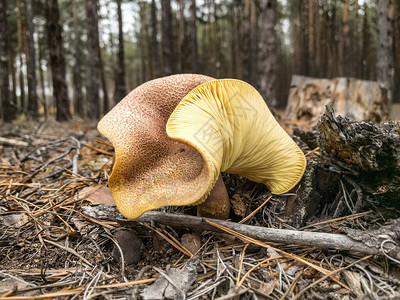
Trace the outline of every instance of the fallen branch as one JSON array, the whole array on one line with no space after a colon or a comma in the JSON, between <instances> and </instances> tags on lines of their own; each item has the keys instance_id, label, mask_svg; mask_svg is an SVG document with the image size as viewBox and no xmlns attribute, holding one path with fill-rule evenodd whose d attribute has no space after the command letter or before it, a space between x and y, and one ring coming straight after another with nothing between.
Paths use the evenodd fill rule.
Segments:
<instances>
[{"instance_id":1,"label":"fallen branch","mask_svg":"<svg viewBox=\"0 0 400 300\"><path fill-rule=\"evenodd\" d=\"M228 221L217 220L213 219L214 223L255 239L268 242L274 242L282 244L292 244L308 247L324 248L356 252L365 254L380 255L384 255L381 250L381 245L378 241L377 245L366 244L355 240L344 234L338 234L280 229L269 228L240 224ZM139 222L155 222L176 227L184 227L199 230L205 230L217 232L224 232L219 229L207 223L204 218L186 215L165 213L154 211L145 212L138 220L129 220L122 217L117 210L115 206L105 205L96 205L98 206L82 207L83 212L91 217L107 219L116 221L123 225L128 226L136 225ZM397 246L387 250L385 254L400 260L400 247Z\"/></svg>"},{"instance_id":2,"label":"fallen branch","mask_svg":"<svg viewBox=\"0 0 400 300\"><path fill-rule=\"evenodd\" d=\"M12 139L3 138L5 137L0 137L0 144L8 146L24 147L28 147L30 145L26 142Z\"/></svg>"}]
</instances>

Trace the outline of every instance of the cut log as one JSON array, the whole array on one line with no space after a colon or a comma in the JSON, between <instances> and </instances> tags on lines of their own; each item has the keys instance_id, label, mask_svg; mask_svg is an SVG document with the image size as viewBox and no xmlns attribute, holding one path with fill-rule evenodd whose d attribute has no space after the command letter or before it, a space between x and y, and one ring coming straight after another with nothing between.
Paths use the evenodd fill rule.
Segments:
<instances>
[{"instance_id":1,"label":"cut log","mask_svg":"<svg viewBox=\"0 0 400 300\"><path fill-rule=\"evenodd\" d=\"M399 218L400 204L400 124L392 121L377 125L370 122L359 122L335 115L332 105L327 105L325 113L316 126L316 131L306 134L300 130L294 131L298 138L308 145L314 133L318 143L320 155L319 160L310 160L296 195L286 200L286 209L284 213L294 226L302 226L312 219L325 215L329 217L339 217L368 210L379 211L384 218Z\"/></svg>"},{"instance_id":2,"label":"cut log","mask_svg":"<svg viewBox=\"0 0 400 300\"><path fill-rule=\"evenodd\" d=\"M356 175L367 172L379 172L388 173L392 177L396 175L400 175L400 122L396 123L392 121L376 125L370 122L355 122L341 116L336 117L332 105L326 106L326 112L316 126L318 133L318 143L323 159L329 160L330 164L338 165Z\"/></svg>"},{"instance_id":3,"label":"cut log","mask_svg":"<svg viewBox=\"0 0 400 300\"><path fill-rule=\"evenodd\" d=\"M307 130L314 126L323 114L325 110L325 105L332 104L337 114L356 121L366 121L381 122L387 120L389 116L388 111L388 93L386 88L378 82L361 80L353 78L347 78L343 77L331 79L320 79L294 75L291 82L291 87L285 112L284 111L283 120L293 122Z\"/></svg>"},{"instance_id":4,"label":"cut log","mask_svg":"<svg viewBox=\"0 0 400 300\"><path fill-rule=\"evenodd\" d=\"M318 142L323 160L330 165L342 170L343 173L347 173L347 180L354 188L358 196L358 202L363 202L367 197L377 205L382 207L389 206L400 210L400 122L396 123L392 121L376 125L370 122L356 122L340 116L335 117L332 106L327 106L326 112L316 126L318 133ZM355 209L360 208L356 205Z\"/></svg>"}]
</instances>

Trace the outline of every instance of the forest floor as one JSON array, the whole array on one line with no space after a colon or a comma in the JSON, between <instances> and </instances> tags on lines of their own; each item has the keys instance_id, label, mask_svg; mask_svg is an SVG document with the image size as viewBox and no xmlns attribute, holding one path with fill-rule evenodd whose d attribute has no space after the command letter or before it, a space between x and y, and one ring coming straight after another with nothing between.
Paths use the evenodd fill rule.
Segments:
<instances>
[{"instance_id":1,"label":"forest floor","mask_svg":"<svg viewBox=\"0 0 400 300\"><path fill-rule=\"evenodd\" d=\"M354 251L342 251L311 247L256 241L233 232L225 234L176 228L152 222L148 224L140 223L133 229L116 220L92 217L84 213L84 209L109 197L106 189L94 190L107 185L107 176L111 171L113 160L113 147L96 131L96 124L76 120L68 124L60 124L53 121L43 122L17 122L11 125L1 125L0 142L0 299L49 299L59 297L63 299L133 299L140 297L147 299L212 299L394 299L399 296L400 282L400 265L384 257L361 254ZM262 185L253 183L237 176L225 175L224 180L232 200L231 222L239 222L248 216L246 224L262 227L295 230L282 213L285 201L294 194L271 196ZM385 221L379 214L368 211L359 214L349 214L343 217L321 216L306 226L297 230L329 233L340 232L343 227L365 231ZM195 215L197 211L192 207L162 209L167 212ZM317 149L304 149L307 159L319 161ZM133 254L121 261L120 252ZM400 104L394 110L400 120Z\"/></svg>"}]
</instances>

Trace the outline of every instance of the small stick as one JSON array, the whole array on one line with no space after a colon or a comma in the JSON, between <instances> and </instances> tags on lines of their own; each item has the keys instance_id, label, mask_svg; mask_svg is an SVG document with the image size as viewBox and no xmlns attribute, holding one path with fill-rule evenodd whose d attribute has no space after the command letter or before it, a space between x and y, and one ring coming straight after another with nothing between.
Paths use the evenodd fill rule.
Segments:
<instances>
[{"instance_id":1,"label":"small stick","mask_svg":"<svg viewBox=\"0 0 400 300\"><path fill-rule=\"evenodd\" d=\"M30 145L26 142L12 139L8 139L6 138L0 137L0 144L10 146L24 147L28 147Z\"/></svg>"}]
</instances>

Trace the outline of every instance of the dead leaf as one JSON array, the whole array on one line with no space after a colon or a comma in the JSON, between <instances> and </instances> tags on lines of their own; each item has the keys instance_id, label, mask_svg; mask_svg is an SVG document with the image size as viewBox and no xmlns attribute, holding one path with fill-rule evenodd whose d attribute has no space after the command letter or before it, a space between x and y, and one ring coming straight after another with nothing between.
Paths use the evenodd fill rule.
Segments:
<instances>
[{"instance_id":1,"label":"dead leaf","mask_svg":"<svg viewBox=\"0 0 400 300\"><path fill-rule=\"evenodd\" d=\"M346 270L343 272L344 276L344 277L350 288L353 293L357 296L362 295L363 293L361 285L361 277L359 273L354 272Z\"/></svg>"},{"instance_id":2,"label":"dead leaf","mask_svg":"<svg viewBox=\"0 0 400 300\"><path fill-rule=\"evenodd\" d=\"M86 187L80 191L80 197L81 199L85 199L93 203L94 204L102 204L115 205L115 203L113 199L110 191L108 187L100 186L96 186L98 187Z\"/></svg>"},{"instance_id":3,"label":"dead leaf","mask_svg":"<svg viewBox=\"0 0 400 300\"><path fill-rule=\"evenodd\" d=\"M194 233L190 234L184 234L181 238L181 242L183 246L193 254L194 254L200 249L201 245L201 241L200 237L197 233Z\"/></svg>"},{"instance_id":4,"label":"dead leaf","mask_svg":"<svg viewBox=\"0 0 400 300\"><path fill-rule=\"evenodd\" d=\"M263 294L268 296L268 295L272 294L272 293L274 289L276 285L277 287L277 282L275 279L266 283L261 283L259 288L258 290Z\"/></svg>"},{"instance_id":5,"label":"dead leaf","mask_svg":"<svg viewBox=\"0 0 400 300\"><path fill-rule=\"evenodd\" d=\"M197 266L199 262L198 258L189 261L184 269L171 268L165 272L156 268L155 269L159 271L161 275L154 283L146 288L141 295L145 300L156 299L183 299L185 294L197 279ZM162 273L166 274L169 278L168 280L164 277ZM172 284L168 281L170 280L174 283Z\"/></svg>"},{"instance_id":6,"label":"dead leaf","mask_svg":"<svg viewBox=\"0 0 400 300\"><path fill-rule=\"evenodd\" d=\"M161 252L164 250L165 250L166 245L170 245L163 237L156 233L157 232L152 231L153 248L155 252Z\"/></svg>"},{"instance_id":7,"label":"dead leaf","mask_svg":"<svg viewBox=\"0 0 400 300\"><path fill-rule=\"evenodd\" d=\"M113 236L118 243L122 251L124 258L125 263L128 265L136 263L140 261L142 249L142 242L134 229L127 230L123 229L124 230L120 230L113 234ZM112 252L114 257L117 261L121 261L121 255L120 250L115 245Z\"/></svg>"},{"instance_id":8,"label":"dead leaf","mask_svg":"<svg viewBox=\"0 0 400 300\"><path fill-rule=\"evenodd\" d=\"M26 214L22 213L17 213L19 214L15 214L5 215L0 217L0 223L10 227L19 228L29 222L29 218Z\"/></svg>"},{"instance_id":9,"label":"dead leaf","mask_svg":"<svg viewBox=\"0 0 400 300\"><path fill-rule=\"evenodd\" d=\"M250 202L251 200L250 196L246 194L234 194L231 200L232 207L236 215L244 217L246 212L246 203Z\"/></svg>"}]
</instances>

